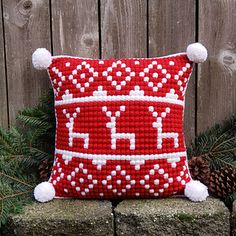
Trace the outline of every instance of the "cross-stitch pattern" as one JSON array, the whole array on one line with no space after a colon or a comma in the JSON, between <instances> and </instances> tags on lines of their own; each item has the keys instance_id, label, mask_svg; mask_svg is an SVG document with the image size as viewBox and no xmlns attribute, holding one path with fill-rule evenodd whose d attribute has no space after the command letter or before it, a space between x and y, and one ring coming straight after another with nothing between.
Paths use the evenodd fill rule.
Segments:
<instances>
[{"instance_id":1,"label":"cross-stitch pattern","mask_svg":"<svg viewBox=\"0 0 236 236\"><path fill-rule=\"evenodd\" d=\"M205 59L206 55L200 54L205 52L205 48L199 44L194 44L201 49L196 53L183 53L157 58L112 59L106 60L97 60L65 56L47 57L47 64L41 56L50 53L44 49L38 49L33 57L33 62L36 68L40 69L47 68L53 86L55 98L56 132L56 141L55 158L52 173L48 183L43 183L35 188L36 199L43 202L50 200L54 197L64 197L106 199L143 198L164 197L176 194L182 194L189 183L197 185L196 195L199 195L198 188L201 193L197 198L191 197L193 192L184 194L193 200L203 200L208 196L206 187L200 183L192 181L188 169L183 132L183 115L186 89L193 66L193 61ZM47 192L52 192L49 198ZM189 58L193 58L192 62Z\"/></svg>"}]
</instances>

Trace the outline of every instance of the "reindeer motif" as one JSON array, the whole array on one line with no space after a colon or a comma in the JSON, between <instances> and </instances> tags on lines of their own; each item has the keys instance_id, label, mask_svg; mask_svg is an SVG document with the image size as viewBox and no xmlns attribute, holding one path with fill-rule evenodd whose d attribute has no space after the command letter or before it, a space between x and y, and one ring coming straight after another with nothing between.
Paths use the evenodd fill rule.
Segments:
<instances>
[{"instance_id":1,"label":"reindeer motif","mask_svg":"<svg viewBox=\"0 0 236 236\"><path fill-rule=\"evenodd\" d=\"M158 113L155 111L153 106L149 106L149 110L152 114L152 116L156 118L156 122L153 122L152 126L157 129L157 149L161 149L162 147L162 143L163 139L172 138L174 139L174 147L177 148L179 147L178 138L178 133L170 132L163 133L162 130L162 120L166 117L167 113L170 113L170 109L168 106L165 110L165 112L162 112L160 117L159 115L158 117Z\"/></svg>"},{"instance_id":2,"label":"reindeer motif","mask_svg":"<svg viewBox=\"0 0 236 236\"><path fill-rule=\"evenodd\" d=\"M106 116L110 118L110 122L107 122L106 127L110 129L111 129L111 147L112 149L116 149L116 143L118 139L128 139L130 142L130 150L134 150L135 148L135 134L133 133L117 133L116 128L116 121L117 117L121 117L120 116L121 111L125 112L125 106L120 106L120 107L119 111L116 111L114 116L112 116L112 112L110 111L108 111L107 106L103 106L102 109L102 111L106 113Z\"/></svg>"},{"instance_id":3,"label":"reindeer motif","mask_svg":"<svg viewBox=\"0 0 236 236\"><path fill-rule=\"evenodd\" d=\"M84 140L84 148L87 149L88 149L89 141L89 135L88 133L84 133L74 132L74 120L77 116L78 113L80 113L80 109L78 106L75 113L71 114L64 109L63 112L69 120L70 121L66 123L66 127L68 128L69 132L69 146L72 147L73 145L73 139L76 138L80 138Z\"/></svg>"}]
</instances>

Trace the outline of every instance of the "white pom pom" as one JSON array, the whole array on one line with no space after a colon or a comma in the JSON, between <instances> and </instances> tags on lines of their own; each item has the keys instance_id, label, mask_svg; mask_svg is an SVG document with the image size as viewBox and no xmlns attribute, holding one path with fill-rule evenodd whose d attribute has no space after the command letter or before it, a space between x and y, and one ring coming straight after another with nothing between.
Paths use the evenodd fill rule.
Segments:
<instances>
[{"instance_id":1,"label":"white pom pom","mask_svg":"<svg viewBox=\"0 0 236 236\"><path fill-rule=\"evenodd\" d=\"M47 69L49 65L50 65L52 61L51 54L47 49L43 48L38 48L32 55L32 62L34 67L39 70Z\"/></svg>"},{"instance_id":2,"label":"white pom pom","mask_svg":"<svg viewBox=\"0 0 236 236\"><path fill-rule=\"evenodd\" d=\"M185 196L189 198L191 201L198 202L204 201L209 196L207 186L206 186L199 181L197 180L191 180L190 182L186 184L184 192Z\"/></svg>"},{"instance_id":3,"label":"white pom pom","mask_svg":"<svg viewBox=\"0 0 236 236\"><path fill-rule=\"evenodd\" d=\"M37 201L42 202L47 202L51 200L55 197L55 190L52 184L48 182L43 182L39 184L35 187L34 192L34 196Z\"/></svg>"},{"instance_id":4,"label":"white pom pom","mask_svg":"<svg viewBox=\"0 0 236 236\"><path fill-rule=\"evenodd\" d=\"M201 63L205 61L206 60L208 55L207 50L202 44L198 43L192 43L194 44L190 44L187 48L186 53L187 53L187 57L188 57L190 61L197 63Z\"/></svg>"}]
</instances>

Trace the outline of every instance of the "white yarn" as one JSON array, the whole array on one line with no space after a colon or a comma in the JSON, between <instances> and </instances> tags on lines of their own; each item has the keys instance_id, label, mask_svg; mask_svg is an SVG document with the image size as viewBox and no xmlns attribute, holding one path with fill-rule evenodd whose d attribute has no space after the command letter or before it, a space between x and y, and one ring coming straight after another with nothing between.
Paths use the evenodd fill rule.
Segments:
<instances>
[{"instance_id":1,"label":"white yarn","mask_svg":"<svg viewBox=\"0 0 236 236\"><path fill-rule=\"evenodd\" d=\"M190 61L197 63L201 63L203 62L207 59L208 53L206 48L200 43L192 43L194 44L190 44L187 48L186 53L187 53L187 57L188 57Z\"/></svg>"},{"instance_id":2,"label":"white yarn","mask_svg":"<svg viewBox=\"0 0 236 236\"><path fill-rule=\"evenodd\" d=\"M206 200L206 199L209 195L207 186L206 186L199 181L197 180L191 180L190 182L186 184L184 192L185 196L187 197L192 201L196 202L200 202Z\"/></svg>"},{"instance_id":3,"label":"white yarn","mask_svg":"<svg viewBox=\"0 0 236 236\"><path fill-rule=\"evenodd\" d=\"M52 61L51 54L47 49L43 48L38 48L32 55L32 61L33 65L36 69L41 70L47 69L49 65L50 65Z\"/></svg>"},{"instance_id":4,"label":"white yarn","mask_svg":"<svg viewBox=\"0 0 236 236\"><path fill-rule=\"evenodd\" d=\"M55 197L55 190L52 184L48 182L43 182L39 184L35 187L34 192L34 196L37 201L42 202L42 203L47 202L51 200Z\"/></svg>"}]
</instances>

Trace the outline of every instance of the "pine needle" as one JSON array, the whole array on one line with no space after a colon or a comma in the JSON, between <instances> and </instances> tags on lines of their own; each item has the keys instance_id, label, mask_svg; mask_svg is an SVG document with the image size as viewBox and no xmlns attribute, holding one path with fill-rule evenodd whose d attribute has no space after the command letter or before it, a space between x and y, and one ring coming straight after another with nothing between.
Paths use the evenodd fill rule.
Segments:
<instances>
[{"instance_id":1,"label":"pine needle","mask_svg":"<svg viewBox=\"0 0 236 236\"><path fill-rule=\"evenodd\" d=\"M199 156L205 158L209 163L212 169L217 169L223 166L228 165L236 168L236 113L230 119L225 121L221 124L216 124L216 125L197 136L191 145L188 149L188 158L190 159L194 156Z\"/></svg>"},{"instance_id":2,"label":"pine needle","mask_svg":"<svg viewBox=\"0 0 236 236\"><path fill-rule=\"evenodd\" d=\"M7 130L0 128L0 228L6 223L10 213L20 212L24 205L32 201L32 193L34 186L38 183L39 166L43 160L52 160L54 156L55 117L54 115L53 98L53 94L51 90L49 94L43 97L39 105L33 108L28 108L20 112L17 117L17 126Z\"/></svg>"}]
</instances>

